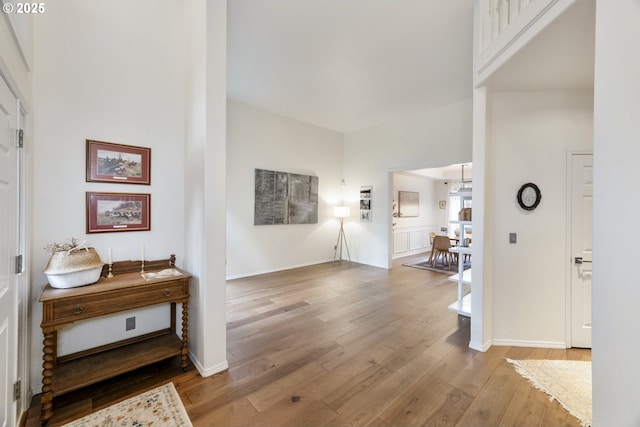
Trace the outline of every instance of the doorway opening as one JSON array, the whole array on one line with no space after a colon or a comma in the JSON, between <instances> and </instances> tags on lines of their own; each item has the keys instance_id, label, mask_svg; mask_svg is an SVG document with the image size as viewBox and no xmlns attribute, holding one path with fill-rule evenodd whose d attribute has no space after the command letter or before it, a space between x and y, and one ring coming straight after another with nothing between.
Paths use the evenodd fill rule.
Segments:
<instances>
[{"instance_id":1,"label":"doorway opening","mask_svg":"<svg viewBox=\"0 0 640 427\"><path fill-rule=\"evenodd\" d=\"M448 236L454 244L468 244L471 240L471 226L467 224L461 232L460 219L461 209L472 209L472 163L468 162L440 167L390 172L389 179L393 212L390 227L390 235L389 256L390 260L421 254L427 255L431 250L434 237L440 235Z\"/></svg>"}]
</instances>

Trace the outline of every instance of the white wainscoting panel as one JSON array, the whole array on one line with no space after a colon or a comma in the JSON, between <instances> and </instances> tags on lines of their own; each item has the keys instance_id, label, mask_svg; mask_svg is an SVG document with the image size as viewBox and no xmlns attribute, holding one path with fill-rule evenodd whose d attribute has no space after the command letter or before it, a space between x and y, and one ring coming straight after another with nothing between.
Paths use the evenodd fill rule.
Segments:
<instances>
[{"instance_id":1,"label":"white wainscoting panel","mask_svg":"<svg viewBox=\"0 0 640 427\"><path fill-rule=\"evenodd\" d=\"M429 235L423 230L419 230L417 231L413 231L409 232L409 250L414 251L412 250L422 249L426 247L425 240L425 235Z\"/></svg>"},{"instance_id":2,"label":"white wainscoting panel","mask_svg":"<svg viewBox=\"0 0 640 427\"><path fill-rule=\"evenodd\" d=\"M424 252L431 250L430 234L432 231L436 232L440 229L440 225L429 225L427 226L401 227L396 227L393 234L393 258L397 258Z\"/></svg>"},{"instance_id":3,"label":"white wainscoting panel","mask_svg":"<svg viewBox=\"0 0 640 427\"><path fill-rule=\"evenodd\" d=\"M409 233L401 231L394 231L394 254L408 251Z\"/></svg>"}]
</instances>

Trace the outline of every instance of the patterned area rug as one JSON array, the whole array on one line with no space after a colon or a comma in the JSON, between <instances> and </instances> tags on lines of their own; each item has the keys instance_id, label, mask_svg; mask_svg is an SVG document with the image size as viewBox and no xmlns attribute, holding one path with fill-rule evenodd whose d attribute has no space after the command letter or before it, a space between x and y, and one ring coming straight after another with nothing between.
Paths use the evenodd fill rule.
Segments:
<instances>
[{"instance_id":1,"label":"patterned area rug","mask_svg":"<svg viewBox=\"0 0 640 427\"><path fill-rule=\"evenodd\" d=\"M458 273L458 265L455 263L451 263L450 267L445 263L440 260L433 265L428 262L429 255L427 254L425 257L413 262L404 263L401 265L410 267L442 273L448 274L452 275ZM471 261L464 262L464 270L471 268Z\"/></svg>"},{"instance_id":2,"label":"patterned area rug","mask_svg":"<svg viewBox=\"0 0 640 427\"><path fill-rule=\"evenodd\" d=\"M517 360L506 359L509 363L513 364L517 372L530 381L534 387L548 394L551 399L555 399L586 427L590 427L592 422L592 373L590 361L552 360Z\"/></svg>"},{"instance_id":3,"label":"patterned area rug","mask_svg":"<svg viewBox=\"0 0 640 427\"><path fill-rule=\"evenodd\" d=\"M193 427L188 415L172 382L164 385L115 404L77 420L64 425L63 427L144 427L150 426L157 427Z\"/></svg>"}]
</instances>

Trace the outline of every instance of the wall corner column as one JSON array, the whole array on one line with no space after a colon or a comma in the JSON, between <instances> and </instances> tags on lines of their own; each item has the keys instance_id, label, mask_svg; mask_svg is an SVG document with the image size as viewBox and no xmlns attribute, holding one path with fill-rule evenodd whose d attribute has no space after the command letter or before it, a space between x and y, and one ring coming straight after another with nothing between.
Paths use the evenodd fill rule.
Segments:
<instances>
[{"instance_id":1,"label":"wall corner column","mask_svg":"<svg viewBox=\"0 0 640 427\"><path fill-rule=\"evenodd\" d=\"M489 253L489 242L484 238L487 233L487 223L489 202L488 198L490 181L488 175L490 170L486 153L488 148L488 133L490 116L489 111L489 101L490 93L487 87L474 88L473 97L473 170L474 177L473 184L473 266L472 270L471 329L470 347L480 351L485 351L491 346L492 316L492 292L490 276L490 260L484 255Z\"/></svg>"},{"instance_id":2,"label":"wall corner column","mask_svg":"<svg viewBox=\"0 0 640 427\"><path fill-rule=\"evenodd\" d=\"M185 108L186 121L185 144L185 238L186 254L185 267L194 277L191 285L192 303L190 314L193 331L190 335L190 356L201 376L210 376L227 368L226 351L226 144L226 64L227 0L185 0L185 26L187 54Z\"/></svg>"}]
</instances>

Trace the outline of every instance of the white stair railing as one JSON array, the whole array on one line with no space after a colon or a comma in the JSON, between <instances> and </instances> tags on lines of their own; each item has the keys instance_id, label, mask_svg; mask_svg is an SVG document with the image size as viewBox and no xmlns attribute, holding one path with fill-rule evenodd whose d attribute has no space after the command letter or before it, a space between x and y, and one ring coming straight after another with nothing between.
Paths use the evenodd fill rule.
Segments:
<instances>
[{"instance_id":1,"label":"white stair railing","mask_svg":"<svg viewBox=\"0 0 640 427\"><path fill-rule=\"evenodd\" d=\"M482 11L481 11L483 31L482 30L481 52L485 50L496 38L508 28L531 2L533 0L484 0L481 4Z\"/></svg>"},{"instance_id":2,"label":"white stair railing","mask_svg":"<svg viewBox=\"0 0 640 427\"><path fill-rule=\"evenodd\" d=\"M582 0L477 0L476 19L476 52L474 84L478 87L494 71L517 51L574 3Z\"/></svg>"}]
</instances>

